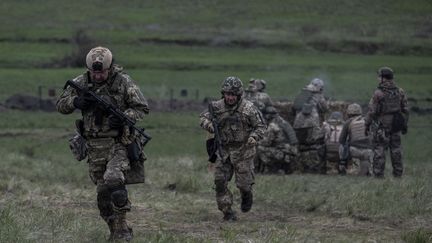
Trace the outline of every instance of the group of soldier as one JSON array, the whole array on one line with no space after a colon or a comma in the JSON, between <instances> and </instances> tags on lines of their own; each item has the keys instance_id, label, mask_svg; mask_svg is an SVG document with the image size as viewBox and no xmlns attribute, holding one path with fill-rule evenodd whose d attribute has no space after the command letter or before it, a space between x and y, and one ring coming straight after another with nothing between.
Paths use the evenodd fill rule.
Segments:
<instances>
[{"instance_id":1,"label":"group of soldier","mask_svg":"<svg viewBox=\"0 0 432 243\"><path fill-rule=\"evenodd\" d=\"M207 142L210 160L215 163L214 181L218 208L223 214L223 219L228 221L237 219L237 215L233 207L233 195L227 186L233 175L241 196L241 211L245 213L251 210L253 201L254 172L276 172L281 170L287 173L299 172L325 173L333 171L366 175L371 174L371 161L373 161L373 174L377 177L384 177L385 150L390 148L394 177L402 176L403 168L400 144L400 133L406 133L406 123L408 118L407 101L405 93L393 83L393 71L388 68L381 68L378 73L380 83L369 104L369 112L363 118L361 107L355 103L348 106L347 112L348 120L344 122L342 113L334 112L324 121L329 106L323 94L324 82L319 79L312 80L300 93L294 101L292 111L295 118L291 124L280 116L270 97L264 91L267 83L261 79L251 79L246 91L239 77L228 77L223 80L221 90L221 99L210 103L208 108L200 114L200 125L213 136ZM76 121L77 132L70 141L71 149L78 160L88 157L90 178L97 188L97 203L101 216L109 227L111 240L119 239L128 241L132 239L132 228L126 223L126 213L132 209L125 184L142 183L144 178L133 178L134 172L143 170L142 165L145 159L143 148L148 139L143 139L144 131L138 130L133 124L144 117L149 111L148 104L142 93L131 77L124 72L122 68L114 63L111 51L104 47L94 47L86 56L87 71L68 82L57 102L57 110L63 114L69 114L77 109L81 111L82 118Z\"/></svg>"},{"instance_id":2,"label":"group of soldier","mask_svg":"<svg viewBox=\"0 0 432 243\"><path fill-rule=\"evenodd\" d=\"M383 67L378 70L378 78L379 84L370 101L368 113L364 117L362 107L356 103L351 103L344 110L329 112L329 105L323 94L324 82L320 79L316 78L303 88L294 100L289 112L293 118L292 125L279 115L271 99L264 91L266 83L263 79L251 79L249 86L245 93L245 98L251 101L262 114L267 125L267 129L262 140L258 142L255 164L255 172L268 172L272 173L281 171L288 174L295 172L330 174L349 174L366 176L373 175L380 178L384 176L385 156L385 150L389 148L393 169L393 176L398 177L402 176L403 170L400 133L405 134L407 130L408 112L407 99L404 91L396 86L393 80L393 70L387 67ZM327 113L331 114L325 119Z\"/></svg>"}]
</instances>

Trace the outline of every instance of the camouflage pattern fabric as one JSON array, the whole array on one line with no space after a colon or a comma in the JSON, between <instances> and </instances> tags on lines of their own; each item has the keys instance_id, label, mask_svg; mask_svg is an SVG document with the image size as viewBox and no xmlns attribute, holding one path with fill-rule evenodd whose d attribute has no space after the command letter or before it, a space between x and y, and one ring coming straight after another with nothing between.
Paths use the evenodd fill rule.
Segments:
<instances>
[{"instance_id":1,"label":"camouflage pattern fabric","mask_svg":"<svg viewBox=\"0 0 432 243\"><path fill-rule=\"evenodd\" d=\"M373 95L369 103L369 107L365 122L366 129L371 129L373 140L373 150L374 154L373 161L373 172L376 177L384 177L385 161L385 152L388 148L390 151L391 162L393 167L393 175L397 177L402 176L403 172L402 150L401 143L401 132L392 132L392 126L394 116L394 112L401 112L407 121L408 117L408 102L405 93L402 89L397 87L393 80L382 80Z\"/></svg>"},{"instance_id":2,"label":"camouflage pattern fabric","mask_svg":"<svg viewBox=\"0 0 432 243\"><path fill-rule=\"evenodd\" d=\"M130 168L126 146L133 140L135 135L124 131L130 130L125 126L122 131L110 128L108 120L108 114L95 105L86 110L81 110L83 125L82 135L87 140L89 172L91 180L97 185L97 201L101 217L106 221L110 228L112 234L117 232L117 235L121 233L125 225L124 213L130 210L130 204L125 186L126 181L125 174ZM149 111L147 102L136 84L127 74L123 72L121 67L114 65L110 68L108 80L101 82L93 82L90 77L89 71L72 80L82 87L86 87L106 101L111 103L122 111L130 118L136 121L142 119ZM78 95L76 91L72 87L68 86L60 96L56 104L57 110L63 114L71 114L75 109L73 102ZM114 192L116 197L114 197L117 201L113 199ZM126 232L130 237L130 231ZM126 204L122 203L127 200Z\"/></svg>"},{"instance_id":3,"label":"camouflage pattern fabric","mask_svg":"<svg viewBox=\"0 0 432 243\"><path fill-rule=\"evenodd\" d=\"M363 148L359 148L354 146L350 146L350 154L352 159L348 162L347 167L347 174L363 176L367 176L371 175L372 167L373 152L372 149Z\"/></svg>"},{"instance_id":4,"label":"camouflage pattern fabric","mask_svg":"<svg viewBox=\"0 0 432 243\"><path fill-rule=\"evenodd\" d=\"M270 97L267 93L263 92L253 91L246 90L248 91L245 91L245 96L244 98L252 102L258 109L262 114L263 116L265 115L265 111L267 107L273 106L273 103Z\"/></svg>"},{"instance_id":5,"label":"camouflage pattern fabric","mask_svg":"<svg viewBox=\"0 0 432 243\"><path fill-rule=\"evenodd\" d=\"M263 139L259 143L257 150L258 156L258 160L259 172L276 172L280 169L284 170L286 174L293 171L291 164L297 154L297 139L294 131L290 124L284 120L277 113L269 122L268 126Z\"/></svg>"},{"instance_id":6,"label":"camouflage pattern fabric","mask_svg":"<svg viewBox=\"0 0 432 243\"><path fill-rule=\"evenodd\" d=\"M261 115L254 105L249 101L242 99L233 107L226 105L223 99L212 103L214 110L216 120L221 134L222 146L222 157L218 157L218 159L215 170L216 200L218 204L218 208L224 213L231 208L232 202L232 194L228 188L227 185L234 174L237 188L244 192L251 191L254 183L254 161L256 154L256 147L247 144L248 139L251 137L258 141L262 138L266 127ZM200 126L210 132L214 132L211 128L211 116L207 109L200 114Z\"/></svg>"},{"instance_id":7,"label":"camouflage pattern fabric","mask_svg":"<svg viewBox=\"0 0 432 243\"><path fill-rule=\"evenodd\" d=\"M351 161L348 161L347 168L347 174L366 176L370 175L372 170L371 171L372 160L373 156L372 147L370 143L370 139L364 135L365 131L365 126L360 126L364 122L364 118L360 115L354 115L349 118L344 124L341 132L339 138L339 142L341 145L347 143L349 144L349 149L351 157ZM341 156L342 154L342 147L340 151Z\"/></svg>"},{"instance_id":8,"label":"camouflage pattern fabric","mask_svg":"<svg viewBox=\"0 0 432 243\"><path fill-rule=\"evenodd\" d=\"M300 172L309 173L315 173L326 174L326 162L324 158L325 147L322 143L321 145L306 146L300 145L299 148L299 153L297 157L296 166Z\"/></svg>"}]
</instances>

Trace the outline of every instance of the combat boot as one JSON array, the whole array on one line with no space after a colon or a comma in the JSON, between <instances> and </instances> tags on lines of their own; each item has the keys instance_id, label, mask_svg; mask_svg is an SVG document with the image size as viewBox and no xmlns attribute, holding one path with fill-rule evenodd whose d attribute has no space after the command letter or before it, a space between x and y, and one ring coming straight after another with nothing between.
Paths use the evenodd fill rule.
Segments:
<instances>
[{"instance_id":1,"label":"combat boot","mask_svg":"<svg viewBox=\"0 0 432 243\"><path fill-rule=\"evenodd\" d=\"M226 221L236 221L237 219L237 217L235 211L234 211L231 209L227 210L225 213L224 211L224 215L223 219Z\"/></svg>"},{"instance_id":2,"label":"combat boot","mask_svg":"<svg viewBox=\"0 0 432 243\"><path fill-rule=\"evenodd\" d=\"M241 205L241 211L245 213L246 212L250 211L251 208L253 203L253 195L251 191L249 191L243 192L242 190L241 195L241 200L242 198Z\"/></svg>"},{"instance_id":3,"label":"combat boot","mask_svg":"<svg viewBox=\"0 0 432 243\"><path fill-rule=\"evenodd\" d=\"M110 232L109 240L110 239L113 237L114 229L114 217L116 216L110 215L112 216L104 217L103 218L104 220L107 224L109 228Z\"/></svg>"},{"instance_id":4,"label":"combat boot","mask_svg":"<svg viewBox=\"0 0 432 243\"><path fill-rule=\"evenodd\" d=\"M111 241L120 240L130 241L133 237L132 227L131 229L127 224L126 219L126 213L116 213L115 217L113 221L113 224L112 228L113 230L109 240Z\"/></svg>"}]
</instances>

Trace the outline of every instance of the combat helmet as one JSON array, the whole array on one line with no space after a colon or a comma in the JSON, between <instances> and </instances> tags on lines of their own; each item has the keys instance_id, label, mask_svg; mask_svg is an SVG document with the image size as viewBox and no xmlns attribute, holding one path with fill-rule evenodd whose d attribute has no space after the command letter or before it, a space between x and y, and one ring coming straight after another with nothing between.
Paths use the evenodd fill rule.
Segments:
<instances>
[{"instance_id":1,"label":"combat helmet","mask_svg":"<svg viewBox=\"0 0 432 243\"><path fill-rule=\"evenodd\" d=\"M350 116L361 115L362 113L362 109L360 105L356 103L354 103L350 104L347 108L347 115Z\"/></svg>"},{"instance_id":2,"label":"combat helmet","mask_svg":"<svg viewBox=\"0 0 432 243\"><path fill-rule=\"evenodd\" d=\"M323 91L324 88L324 84L323 80L322 80L318 78L314 78L310 83L310 84L306 86L307 89L314 92L319 92Z\"/></svg>"},{"instance_id":3,"label":"combat helmet","mask_svg":"<svg viewBox=\"0 0 432 243\"><path fill-rule=\"evenodd\" d=\"M262 79L258 79L252 78L250 79L250 83L254 85L255 86L257 91L262 92L266 87L266 81Z\"/></svg>"},{"instance_id":4,"label":"combat helmet","mask_svg":"<svg viewBox=\"0 0 432 243\"><path fill-rule=\"evenodd\" d=\"M379 68L377 72L378 76L379 77L384 78L390 80L392 80L394 75L394 74L393 70L389 67L383 67Z\"/></svg>"},{"instance_id":5,"label":"combat helmet","mask_svg":"<svg viewBox=\"0 0 432 243\"><path fill-rule=\"evenodd\" d=\"M86 65L89 70L96 71L100 71L108 69L112 66L113 60L112 54L110 50L109 49L104 47L99 46L90 50L86 57Z\"/></svg>"},{"instance_id":6,"label":"combat helmet","mask_svg":"<svg viewBox=\"0 0 432 243\"><path fill-rule=\"evenodd\" d=\"M272 119L270 118L276 117L278 113L277 109L273 106L268 106L266 109L265 107L264 114L263 114L267 120Z\"/></svg>"},{"instance_id":7,"label":"combat helmet","mask_svg":"<svg viewBox=\"0 0 432 243\"><path fill-rule=\"evenodd\" d=\"M237 77L232 76L225 78L224 81L223 80L221 90L222 95L225 93L233 93L233 94L238 96L242 96L244 91L242 81Z\"/></svg>"}]
</instances>

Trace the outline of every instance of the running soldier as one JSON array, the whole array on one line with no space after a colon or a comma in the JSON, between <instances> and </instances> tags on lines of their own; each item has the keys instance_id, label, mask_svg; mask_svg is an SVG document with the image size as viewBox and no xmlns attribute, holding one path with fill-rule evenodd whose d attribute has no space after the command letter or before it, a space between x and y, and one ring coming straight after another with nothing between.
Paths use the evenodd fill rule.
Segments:
<instances>
[{"instance_id":1,"label":"running soldier","mask_svg":"<svg viewBox=\"0 0 432 243\"><path fill-rule=\"evenodd\" d=\"M236 77L228 77L223 81L221 91L223 98L209 104L209 109L200 114L200 123L201 127L211 133L217 135L219 145L216 152L217 156L214 180L218 209L224 213L223 220L237 220L236 212L232 208L233 200L233 196L231 192L228 188L228 183L235 174L235 183L241 194L241 212L249 212L253 203L252 185L254 184L254 161L256 154L256 147L257 143L263 136L266 127L261 115L255 106L249 101L242 98L244 93L242 83L240 79Z\"/></svg>"},{"instance_id":2,"label":"running soldier","mask_svg":"<svg viewBox=\"0 0 432 243\"><path fill-rule=\"evenodd\" d=\"M118 108L125 116L134 121L142 119L149 111L147 102L140 90L130 76L123 72L121 67L113 64L113 59L111 51L104 47L95 47L88 53L86 58L87 72L73 79L72 83L84 89L80 93L71 86L67 86L59 98L56 105L58 111L63 114L70 114L76 109L81 110L82 118L77 121L77 127L80 134L85 140L85 147L88 153L88 161L90 178L97 187L97 203L101 216L109 226L110 233L110 240L122 239L128 241L132 239L132 229L126 223L126 212L130 211L131 205L126 188L127 178L127 172L131 169L130 160L131 156L138 154L139 159L145 159L136 150L134 144L134 134L121 118L111 115L99 105L92 93Z\"/></svg>"}]
</instances>

